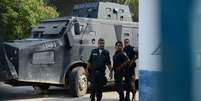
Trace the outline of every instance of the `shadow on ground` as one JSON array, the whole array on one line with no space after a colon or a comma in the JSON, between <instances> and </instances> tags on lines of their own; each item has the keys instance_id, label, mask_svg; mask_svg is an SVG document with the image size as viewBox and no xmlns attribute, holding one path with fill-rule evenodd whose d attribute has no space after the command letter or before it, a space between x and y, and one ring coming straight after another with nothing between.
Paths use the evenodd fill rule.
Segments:
<instances>
[{"instance_id":1,"label":"shadow on ground","mask_svg":"<svg viewBox=\"0 0 201 101\"><path fill-rule=\"evenodd\" d=\"M89 101L91 100L87 97L83 97L82 99L76 98L70 100L72 101ZM101 101L118 101L118 99L105 99L105 98ZM48 100L43 100L46 101L55 101L55 99L50 99ZM56 99L56 101L64 101L62 100Z\"/></svg>"},{"instance_id":2,"label":"shadow on ground","mask_svg":"<svg viewBox=\"0 0 201 101\"><path fill-rule=\"evenodd\" d=\"M74 97L72 97L69 91L69 90L63 88L57 87L52 87L46 92L48 93L42 94L34 94L33 91L34 91L32 87L28 86L22 87L13 87L6 85L7 86L3 85L0 85L0 101L11 100L19 100L23 99L24 100L28 99L43 98L66 98L70 99L69 98L73 100L73 99L78 100L78 99L82 100L85 99L89 99L85 101L87 101L90 99L87 97L81 97L81 99L80 98ZM114 87L109 85L104 88L104 92L107 92L114 91ZM104 101L115 101L113 98L113 100L111 99L105 100L104 98ZM48 101L52 101L54 100L48 99ZM89 95L89 92L88 93Z\"/></svg>"}]
</instances>

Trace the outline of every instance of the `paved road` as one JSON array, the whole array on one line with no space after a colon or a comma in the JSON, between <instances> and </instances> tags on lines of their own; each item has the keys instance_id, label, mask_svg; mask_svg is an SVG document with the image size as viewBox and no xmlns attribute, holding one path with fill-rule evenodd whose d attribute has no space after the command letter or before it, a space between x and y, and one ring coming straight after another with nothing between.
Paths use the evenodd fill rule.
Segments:
<instances>
[{"instance_id":1,"label":"paved road","mask_svg":"<svg viewBox=\"0 0 201 101\"><path fill-rule=\"evenodd\" d=\"M73 97L71 97L67 90L62 88L55 87L51 87L47 94L37 95L33 94L33 88L31 87L26 86L20 87L12 87L8 85L6 85L0 82L0 101L90 101L89 96L89 94L86 94L85 96L77 98ZM116 92L114 91L105 91L103 95L103 101L118 101L118 96Z\"/></svg>"}]
</instances>

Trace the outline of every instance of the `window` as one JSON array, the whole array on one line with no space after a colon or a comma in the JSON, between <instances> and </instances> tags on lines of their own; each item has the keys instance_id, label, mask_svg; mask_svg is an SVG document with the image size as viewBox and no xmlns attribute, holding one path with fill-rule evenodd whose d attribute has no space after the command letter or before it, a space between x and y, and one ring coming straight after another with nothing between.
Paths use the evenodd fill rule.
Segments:
<instances>
[{"instance_id":1,"label":"window","mask_svg":"<svg viewBox=\"0 0 201 101\"><path fill-rule=\"evenodd\" d=\"M124 9L119 9L119 13L124 13Z\"/></svg>"},{"instance_id":2,"label":"window","mask_svg":"<svg viewBox=\"0 0 201 101\"><path fill-rule=\"evenodd\" d=\"M91 31L89 34L92 36L96 36L96 32L95 31Z\"/></svg>"},{"instance_id":3,"label":"window","mask_svg":"<svg viewBox=\"0 0 201 101\"><path fill-rule=\"evenodd\" d=\"M40 38L41 36L42 33L43 35L43 31L36 31L32 32L32 38Z\"/></svg>"},{"instance_id":4,"label":"window","mask_svg":"<svg viewBox=\"0 0 201 101\"><path fill-rule=\"evenodd\" d=\"M52 26L52 28L56 29L57 28L59 27L57 26Z\"/></svg>"},{"instance_id":5,"label":"window","mask_svg":"<svg viewBox=\"0 0 201 101\"><path fill-rule=\"evenodd\" d=\"M83 17L92 18L96 18L98 13L98 8L90 7L88 8L84 8L74 9L73 12L73 16Z\"/></svg>"},{"instance_id":6,"label":"window","mask_svg":"<svg viewBox=\"0 0 201 101\"><path fill-rule=\"evenodd\" d=\"M40 29L44 29L46 27L42 26L37 27Z\"/></svg>"},{"instance_id":7,"label":"window","mask_svg":"<svg viewBox=\"0 0 201 101\"><path fill-rule=\"evenodd\" d=\"M106 8L107 13L108 12L111 12L113 10L110 8Z\"/></svg>"},{"instance_id":8,"label":"window","mask_svg":"<svg viewBox=\"0 0 201 101\"><path fill-rule=\"evenodd\" d=\"M113 9L113 14L117 14L118 13L118 9Z\"/></svg>"},{"instance_id":9,"label":"window","mask_svg":"<svg viewBox=\"0 0 201 101\"><path fill-rule=\"evenodd\" d=\"M107 16L107 19L111 19L111 15L109 13Z\"/></svg>"},{"instance_id":10,"label":"window","mask_svg":"<svg viewBox=\"0 0 201 101\"><path fill-rule=\"evenodd\" d=\"M80 25L80 29L81 31L84 30L84 25Z\"/></svg>"},{"instance_id":11,"label":"window","mask_svg":"<svg viewBox=\"0 0 201 101\"><path fill-rule=\"evenodd\" d=\"M124 33L124 36L129 36L129 33Z\"/></svg>"},{"instance_id":12,"label":"window","mask_svg":"<svg viewBox=\"0 0 201 101\"><path fill-rule=\"evenodd\" d=\"M123 16L120 16L120 20L123 21Z\"/></svg>"},{"instance_id":13,"label":"window","mask_svg":"<svg viewBox=\"0 0 201 101\"><path fill-rule=\"evenodd\" d=\"M59 38L63 35L61 34L41 34L40 38L49 39L54 39Z\"/></svg>"}]
</instances>

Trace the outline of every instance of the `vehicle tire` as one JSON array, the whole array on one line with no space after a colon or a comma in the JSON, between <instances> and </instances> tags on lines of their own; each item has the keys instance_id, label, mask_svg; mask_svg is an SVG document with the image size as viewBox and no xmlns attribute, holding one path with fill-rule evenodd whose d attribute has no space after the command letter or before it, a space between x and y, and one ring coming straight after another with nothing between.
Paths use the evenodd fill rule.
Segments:
<instances>
[{"instance_id":1,"label":"vehicle tire","mask_svg":"<svg viewBox=\"0 0 201 101\"><path fill-rule=\"evenodd\" d=\"M69 81L70 91L73 96L77 97L85 95L87 93L88 83L87 77L85 73L85 69L82 67L77 67L75 68L71 71L71 72L69 76Z\"/></svg>"}]
</instances>

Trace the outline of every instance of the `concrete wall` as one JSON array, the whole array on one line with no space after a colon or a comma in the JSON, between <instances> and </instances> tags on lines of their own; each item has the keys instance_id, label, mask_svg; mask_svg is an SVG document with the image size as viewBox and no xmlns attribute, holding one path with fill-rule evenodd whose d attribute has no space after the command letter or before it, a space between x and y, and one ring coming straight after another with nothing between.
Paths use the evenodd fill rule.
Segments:
<instances>
[{"instance_id":1,"label":"concrete wall","mask_svg":"<svg viewBox=\"0 0 201 101\"><path fill-rule=\"evenodd\" d=\"M201 78L200 80L201 76L201 43L200 45L201 41L201 33L200 35L201 31L201 27L200 29L201 23L201 2L200 0L196 0L196 2L192 5L194 5L193 8L192 30L192 39L193 43L192 41L193 49L193 95L192 93L194 101L200 101L201 99L201 95L200 97L201 91Z\"/></svg>"},{"instance_id":2,"label":"concrete wall","mask_svg":"<svg viewBox=\"0 0 201 101\"><path fill-rule=\"evenodd\" d=\"M140 89L139 96L140 101L158 101L158 94L159 94L158 90L159 84L158 85L160 74L160 67L161 53L160 55L161 48L161 44L159 28L159 11L158 1L160 0L139 0L139 13L139 39L139 80L140 86L139 84Z\"/></svg>"}]
</instances>

